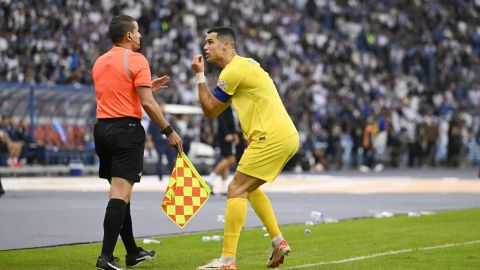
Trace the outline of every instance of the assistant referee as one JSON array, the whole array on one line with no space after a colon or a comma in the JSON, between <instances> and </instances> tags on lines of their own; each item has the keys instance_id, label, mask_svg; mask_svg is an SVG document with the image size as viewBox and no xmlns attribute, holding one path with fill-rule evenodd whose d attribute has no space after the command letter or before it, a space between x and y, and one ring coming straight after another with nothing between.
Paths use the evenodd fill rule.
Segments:
<instances>
[{"instance_id":1,"label":"assistant referee","mask_svg":"<svg viewBox=\"0 0 480 270\"><path fill-rule=\"evenodd\" d=\"M95 150L100 160L99 177L108 180L110 184L109 199L103 223L104 235L101 254L98 258L96 265L97 269L122 269L119 264L119 259L113 256L113 252L119 235L120 235L127 251L126 262L127 267L135 266L143 261L152 259L157 253L152 250L145 250L136 246L133 235L130 208L131 194L134 183L140 181L143 167L143 158L145 142L145 132L140 122L142 118L142 107L154 123L158 125L167 138L168 144L182 151L181 138L171 127L163 115L159 105L155 100L151 92L166 87L171 78L167 75L152 81L149 63L143 55L135 52L140 48L140 41L141 37L136 20L129 16L121 15L113 18L109 26L109 35L113 44L111 49L97 59L92 71L96 93L97 105L96 115L97 119L94 129Z\"/></svg>"}]
</instances>

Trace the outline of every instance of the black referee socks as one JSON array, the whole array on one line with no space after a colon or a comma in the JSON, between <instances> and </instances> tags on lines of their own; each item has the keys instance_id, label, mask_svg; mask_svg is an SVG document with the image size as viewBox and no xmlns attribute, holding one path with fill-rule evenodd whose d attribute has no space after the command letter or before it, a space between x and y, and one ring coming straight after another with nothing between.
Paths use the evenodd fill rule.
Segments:
<instances>
[{"instance_id":1,"label":"black referee socks","mask_svg":"<svg viewBox=\"0 0 480 270\"><path fill-rule=\"evenodd\" d=\"M132 225L132 221L130 211L130 204L129 202L126 206L125 218L124 219L123 225L121 229L120 234L121 237L128 255L136 255L140 252L136 244L134 239Z\"/></svg>"},{"instance_id":2,"label":"black referee socks","mask_svg":"<svg viewBox=\"0 0 480 270\"><path fill-rule=\"evenodd\" d=\"M104 229L104 234L102 250L102 254L108 258L112 258L114 249L125 218L126 206L126 202L120 199L110 199L107 206L103 225Z\"/></svg>"}]
</instances>

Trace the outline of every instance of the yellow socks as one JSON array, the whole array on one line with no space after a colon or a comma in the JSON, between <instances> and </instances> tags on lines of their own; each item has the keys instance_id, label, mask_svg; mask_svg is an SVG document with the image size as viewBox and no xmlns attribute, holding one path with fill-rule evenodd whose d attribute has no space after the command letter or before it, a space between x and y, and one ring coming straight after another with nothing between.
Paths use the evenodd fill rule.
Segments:
<instances>
[{"instance_id":1,"label":"yellow socks","mask_svg":"<svg viewBox=\"0 0 480 270\"><path fill-rule=\"evenodd\" d=\"M224 237L223 253L222 254L223 257L235 257L236 255L237 246L241 230L245 222L247 214L247 200L240 198L227 199L225 214ZM271 239L281 237L281 233L276 220L270 201L263 191L257 188L255 191L249 193L247 198L258 216L266 228L269 234Z\"/></svg>"},{"instance_id":2,"label":"yellow socks","mask_svg":"<svg viewBox=\"0 0 480 270\"><path fill-rule=\"evenodd\" d=\"M245 222L247 214L247 200L242 198L233 198L227 200L225 214L224 237L223 253L222 256L225 257L234 257L236 254L237 246L241 230Z\"/></svg>"},{"instance_id":3,"label":"yellow socks","mask_svg":"<svg viewBox=\"0 0 480 270\"><path fill-rule=\"evenodd\" d=\"M249 193L247 197L251 205L255 212L262 222L266 228L269 234L271 239L281 236L281 233L277 223L276 218L271 205L270 201L263 191L262 192L259 188Z\"/></svg>"}]
</instances>

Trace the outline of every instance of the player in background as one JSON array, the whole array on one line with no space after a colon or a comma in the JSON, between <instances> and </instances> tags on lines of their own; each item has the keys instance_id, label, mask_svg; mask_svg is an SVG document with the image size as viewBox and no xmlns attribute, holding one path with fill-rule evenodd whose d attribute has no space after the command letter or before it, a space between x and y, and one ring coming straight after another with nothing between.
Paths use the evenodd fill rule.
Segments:
<instances>
[{"instance_id":1,"label":"player in background","mask_svg":"<svg viewBox=\"0 0 480 270\"><path fill-rule=\"evenodd\" d=\"M215 259L197 269L236 269L236 258L237 246L241 230L246 220L248 201L266 228L272 241L273 251L266 266L272 268L279 266L284 260L284 256L290 252L290 248L281 233L269 199L259 187L267 182L273 182L285 165L294 155L298 149L299 143L298 133L281 100L273 81L255 60L237 55L236 50L236 38L233 30L226 27L216 27L207 32L204 49L206 61L217 65L222 69L215 89L210 93L206 83L204 59L201 54L195 55L192 60L192 69L196 76L199 99L204 115L210 118L216 117L231 104L235 107L242 129L249 144L240 160L234 177L228 188L225 215L223 251L220 258Z\"/></svg>"},{"instance_id":2,"label":"player in background","mask_svg":"<svg viewBox=\"0 0 480 270\"><path fill-rule=\"evenodd\" d=\"M229 184L228 177L232 166L236 161L236 149L239 142L239 136L238 138L233 112L231 106L230 106L217 116L217 132L215 141L220 150L220 154L221 158L210 175L206 177L206 181L212 190L213 195L213 186L217 179L221 177L223 189L221 193L225 196L227 194L228 182Z\"/></svg>"},{"instance_id":3,"label":"player in background","mask_svg":"<svg viewBox=\"0 0 480 270\"><path fill-rule=\"evenodd\" d=\"M1 180L1 175L0 178L0 197L5 194L5 192L2 185Z\"/></svg>"},{"instance_id":4,"label":"player in background","mask_svg":"<svg viewBox=\"0 0 480 270\"><path fill-rule=\"evenodd\" d=\"M154 148L158 156L158 160L156 166L156 172L160 182L162 181L163 175L169 176L173 169L176 161L177 151L173 148L169 146L167 141L162 132L160 127L154 122L150 120L147 130L147 139L146 144L149 149ZM172 118L164 110L165 105L163 101L159 101L160 106L164 115L167 120L172 126L172 128L177 129ZM167 171L164 171L163 160L163 156L165 156L167 161L166 167Z\"/></svg>"}]
</instances>

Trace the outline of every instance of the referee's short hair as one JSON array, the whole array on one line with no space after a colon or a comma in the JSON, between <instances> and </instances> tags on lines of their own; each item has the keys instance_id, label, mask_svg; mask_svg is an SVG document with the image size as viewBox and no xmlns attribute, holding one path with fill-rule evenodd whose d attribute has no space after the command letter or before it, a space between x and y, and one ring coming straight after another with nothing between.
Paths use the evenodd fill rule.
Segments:
<instances>
[{"instance_id":1,"label":"referee's short hair","mask_svg":"<svg viewBox=\"0 0 480 270\"><path fill-rule=\"evenodd\" d=\"M207 31L207 33L217 33L218 38L223 40L225 39L229 39L231 42L234 49L236 48L236 39L234 31L230 28L225 26L218 26L220 27L215 27Z\"/></svg>"},{"instance_id":2,"label":"referee's short hair","mask_svg":"<svg viewBox=\"0 0 480 270\"><path fill-rule=\"evenodd\" d=\"M121 42L126 33L130 31L133 31L134 27L133 22L137 21L133 17L126 15L118 15L113 18L110 23L109 28L109 36L113 44Z\"/></svg>"}]
</instances>

